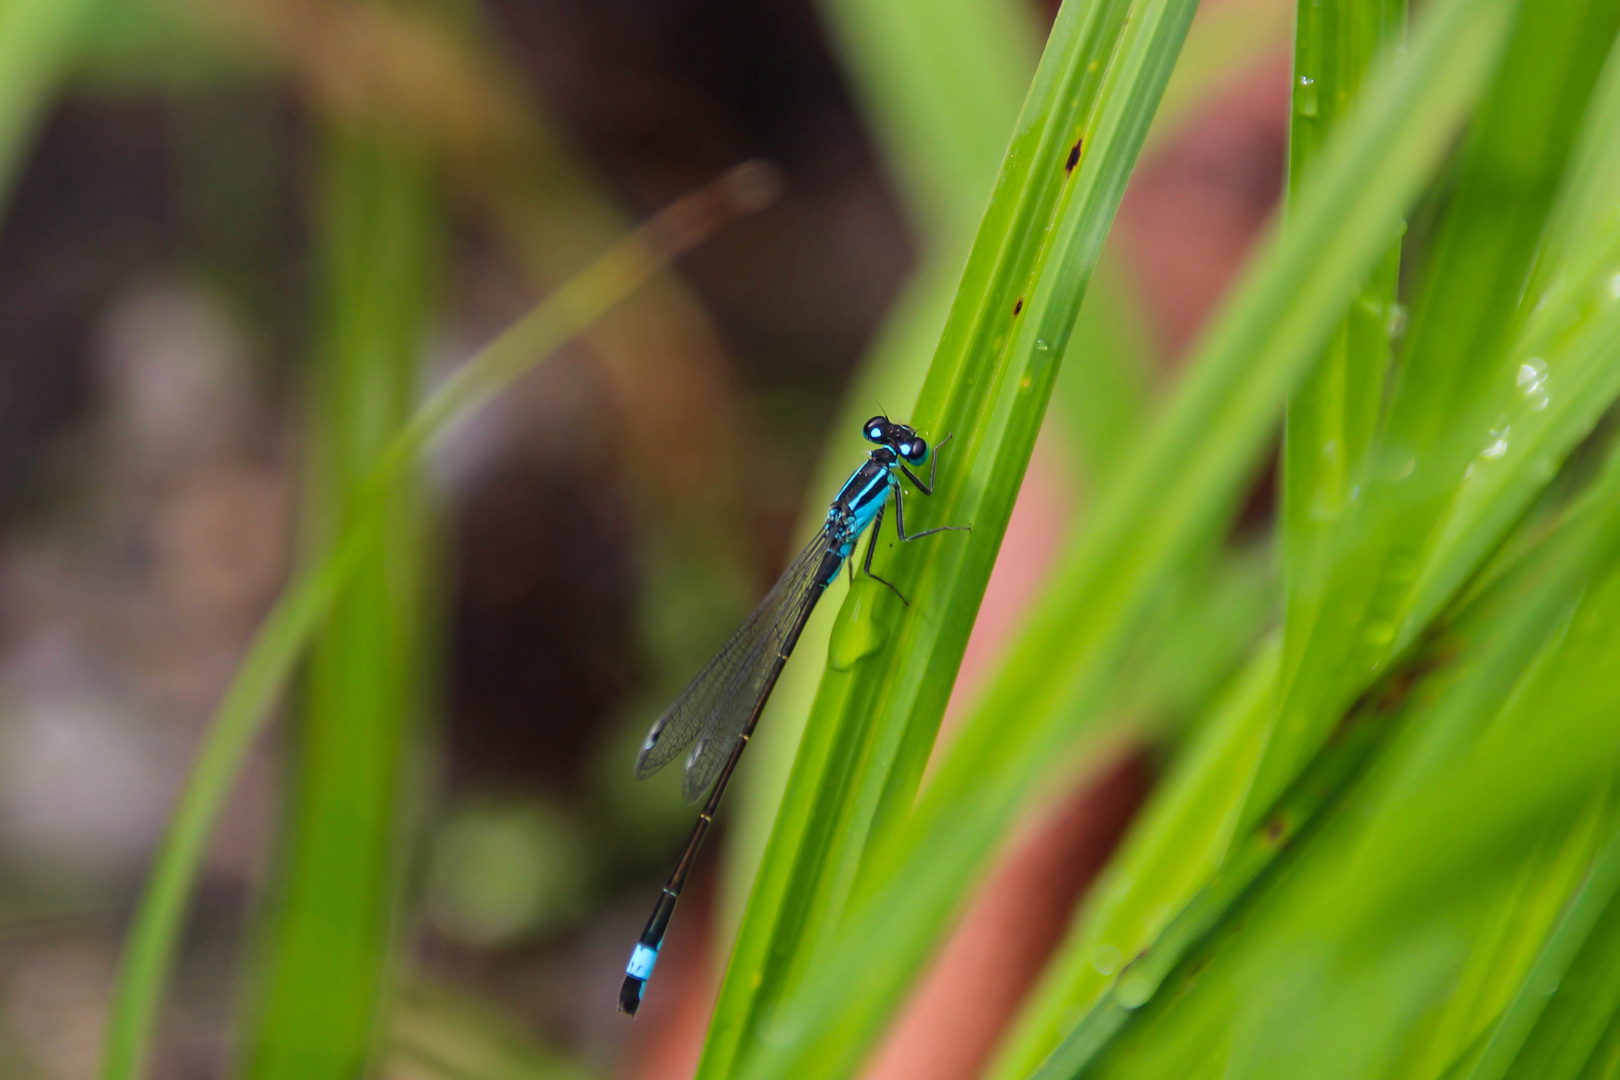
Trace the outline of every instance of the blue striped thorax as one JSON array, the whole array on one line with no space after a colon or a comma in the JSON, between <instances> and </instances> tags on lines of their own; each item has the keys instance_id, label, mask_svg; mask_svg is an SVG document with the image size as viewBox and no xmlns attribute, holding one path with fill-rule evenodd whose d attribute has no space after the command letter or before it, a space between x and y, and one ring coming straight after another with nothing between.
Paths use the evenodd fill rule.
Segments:
<instances>
[{"instance_id":1,"label":"blue striped thorax","mask_svg":"<svg viewBox=\"0 0 1620 1080\"><path fill-rule=\"evenodd\" d=\"M879 447L871 451L868 459L854 472L835 498L828 512L826 528L841 548L840 554L847 556L853 548L856 537L868 527L884 504L891 486L899 483L895 473L899 463L899 457L889 447Z\"/></svg>"}]
</instances>

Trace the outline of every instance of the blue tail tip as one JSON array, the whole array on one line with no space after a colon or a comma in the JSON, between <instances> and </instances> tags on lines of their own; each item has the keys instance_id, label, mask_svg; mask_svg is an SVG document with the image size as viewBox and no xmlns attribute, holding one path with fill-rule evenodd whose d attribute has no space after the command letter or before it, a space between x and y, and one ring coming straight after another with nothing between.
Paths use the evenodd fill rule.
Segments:
<instances>
[{"instance_id":1,"label":"blue tail tip","mask_svg":"<svg viewBox=\"0 0 1620 1080\"><path fill-rule=\"evenodd\" d=\"M622 983L619 998L619 1011L633 1018L637 1014L642 998L642 991L645 985L645 980L627 975Z\"/></svg>"}]
</instances>

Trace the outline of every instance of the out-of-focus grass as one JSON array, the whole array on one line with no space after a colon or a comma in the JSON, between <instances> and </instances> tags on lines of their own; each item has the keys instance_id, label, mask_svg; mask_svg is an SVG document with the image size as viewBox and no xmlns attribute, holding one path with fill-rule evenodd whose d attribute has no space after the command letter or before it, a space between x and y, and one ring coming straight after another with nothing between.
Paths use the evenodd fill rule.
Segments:
<instances>
[{"instance_id":1,"label":"out-of-focus grass","mask_svg":"<svg viewBox=\"0 0 1620 1080\"><path fill-rule=\"evenodd\" d=\"M366 506L373 463L411 413L434 312L442 227L433 163L364 129L338 127L325 135L320 231L324 308L309 412L306 528L317 557L356 514L375 513L381 523L354 574L334 600L309 653L307 677L287 747L288 794L278 867L262 921L253 1021L245 1036L245 1075L254 1076L349 1077L369 1070L397 929L398 890L411 840L406 811L410 781L420 770L420 723L435 689L423 663L423 651L434 647L432 550L422 494L407 480Z\"/></svg>"},{"instance_id":2,"label":"out-of-focus grass","mask_svg":"<svg viewBox=\"0 0 1620 1080\"><path fill-rule=\"evenodd\" d=\"M0 202L8 193L46 108L54 101L73 66L78 62L81 47L105 7L99 0L15 0L0 7L0 115Z\"/></svg>"},{"instance_id":3,"label":"out-of-focus grass","mask_svg":"<svg viewBox=\"0 0 1620 1080\"><path fill-rule=\"evenodd\" d=\"M360 569L384 527L381 511L428 445L667 265L668 260L737 214L755 209L773 196L773 183L756 169L742 169L668 208L554 293L453 374L411 414L374 457L338 533L312 554L266 619L214 715L160 849L126 943L105 1041L102 1075L109 1079L141 1075L161 1004L189 895L213 828L233 782L294 665L349 578Z\"/></svg>"},{"instance_id":4,"label":"out-of-focus grass","mask_svg":"<svg viewBox=\"0 0 1620 1080\"><path fill-rule=\"evenodd\" d=\"M530 1035L517 1027L494 1006L444 986L408 977L400 978L391 1014L391 1036L385 1074L407 1080L447 1080L471 1076L482 1080L589 1080L591 1072L559 1055L536 1048Z\"/></svg>"}]
</instances>

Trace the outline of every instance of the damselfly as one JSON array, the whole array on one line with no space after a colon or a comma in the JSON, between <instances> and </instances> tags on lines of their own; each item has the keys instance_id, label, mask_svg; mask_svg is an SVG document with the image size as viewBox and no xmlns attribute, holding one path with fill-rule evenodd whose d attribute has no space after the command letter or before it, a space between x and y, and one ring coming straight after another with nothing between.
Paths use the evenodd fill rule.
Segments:
<instances>
[{"instance_id":1,"label":"damselfly","mask_svg":"<svg viewBox=\"0 0 1620 1080\"><path fill-rule=\"evenodd\" d=\"M783 667L821 595L843 567L848 565L862 531L873 530L862 565L864 572L890 589L909 607L909 603L892 584L872 573L871 563L886 505L892 492L898 537L905 542L944 531L969 530L970 526L943 526L908 535L905 531L900 475L904 475L923 495L932 495L940 446L933 449L912 428L879 415L864 424L864 438L878 445L838 492L816 537L795 557L766 598L651 728L635 763L638 780L653 774L687 748L682 796L692 803L709 793L684 852L668 880L629 960L618 1008L632 1017L638 1010L645 982L650 978L672 913L725 789ZM931 467L927 484L910 470L926 463Z\"/></svg>"}]
</instances>

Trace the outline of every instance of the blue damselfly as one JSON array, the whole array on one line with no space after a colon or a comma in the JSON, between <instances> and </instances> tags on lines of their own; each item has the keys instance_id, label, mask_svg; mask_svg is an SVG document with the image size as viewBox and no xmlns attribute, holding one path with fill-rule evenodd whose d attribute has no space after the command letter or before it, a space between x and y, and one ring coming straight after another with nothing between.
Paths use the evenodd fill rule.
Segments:
<instances>
[{"instance_id":1,"label":"blue damselfly","mask_svg":"<svg viewBox=\"0 0 1620 1080\"><path fill-rule=\"evenodd\" d=\"M879 415L863 425L863 437L877 445L838 492L816 537L794 558L765 599L652 727L635 762L637 779L651 775L688 748L681 794L691 803L709 793L684 852L665 885L652 914L633 951L620 994L619 1010L635 1015L676 904L725 789L774 686L818 600L843 567L848 564L861 534L870 526L872 533L863 562L863 571L909 603L892 584L872 573L871 563L885 509L892 493L898 536L903 542L945 531L968 530L969 526L944 526L909 535L905 532L901 474L924 495L932 495L938 453L950 436L933 449L912 428ZM924 483L910 468L930 464L929 482Z\"/></svg>"}]
</instances>

